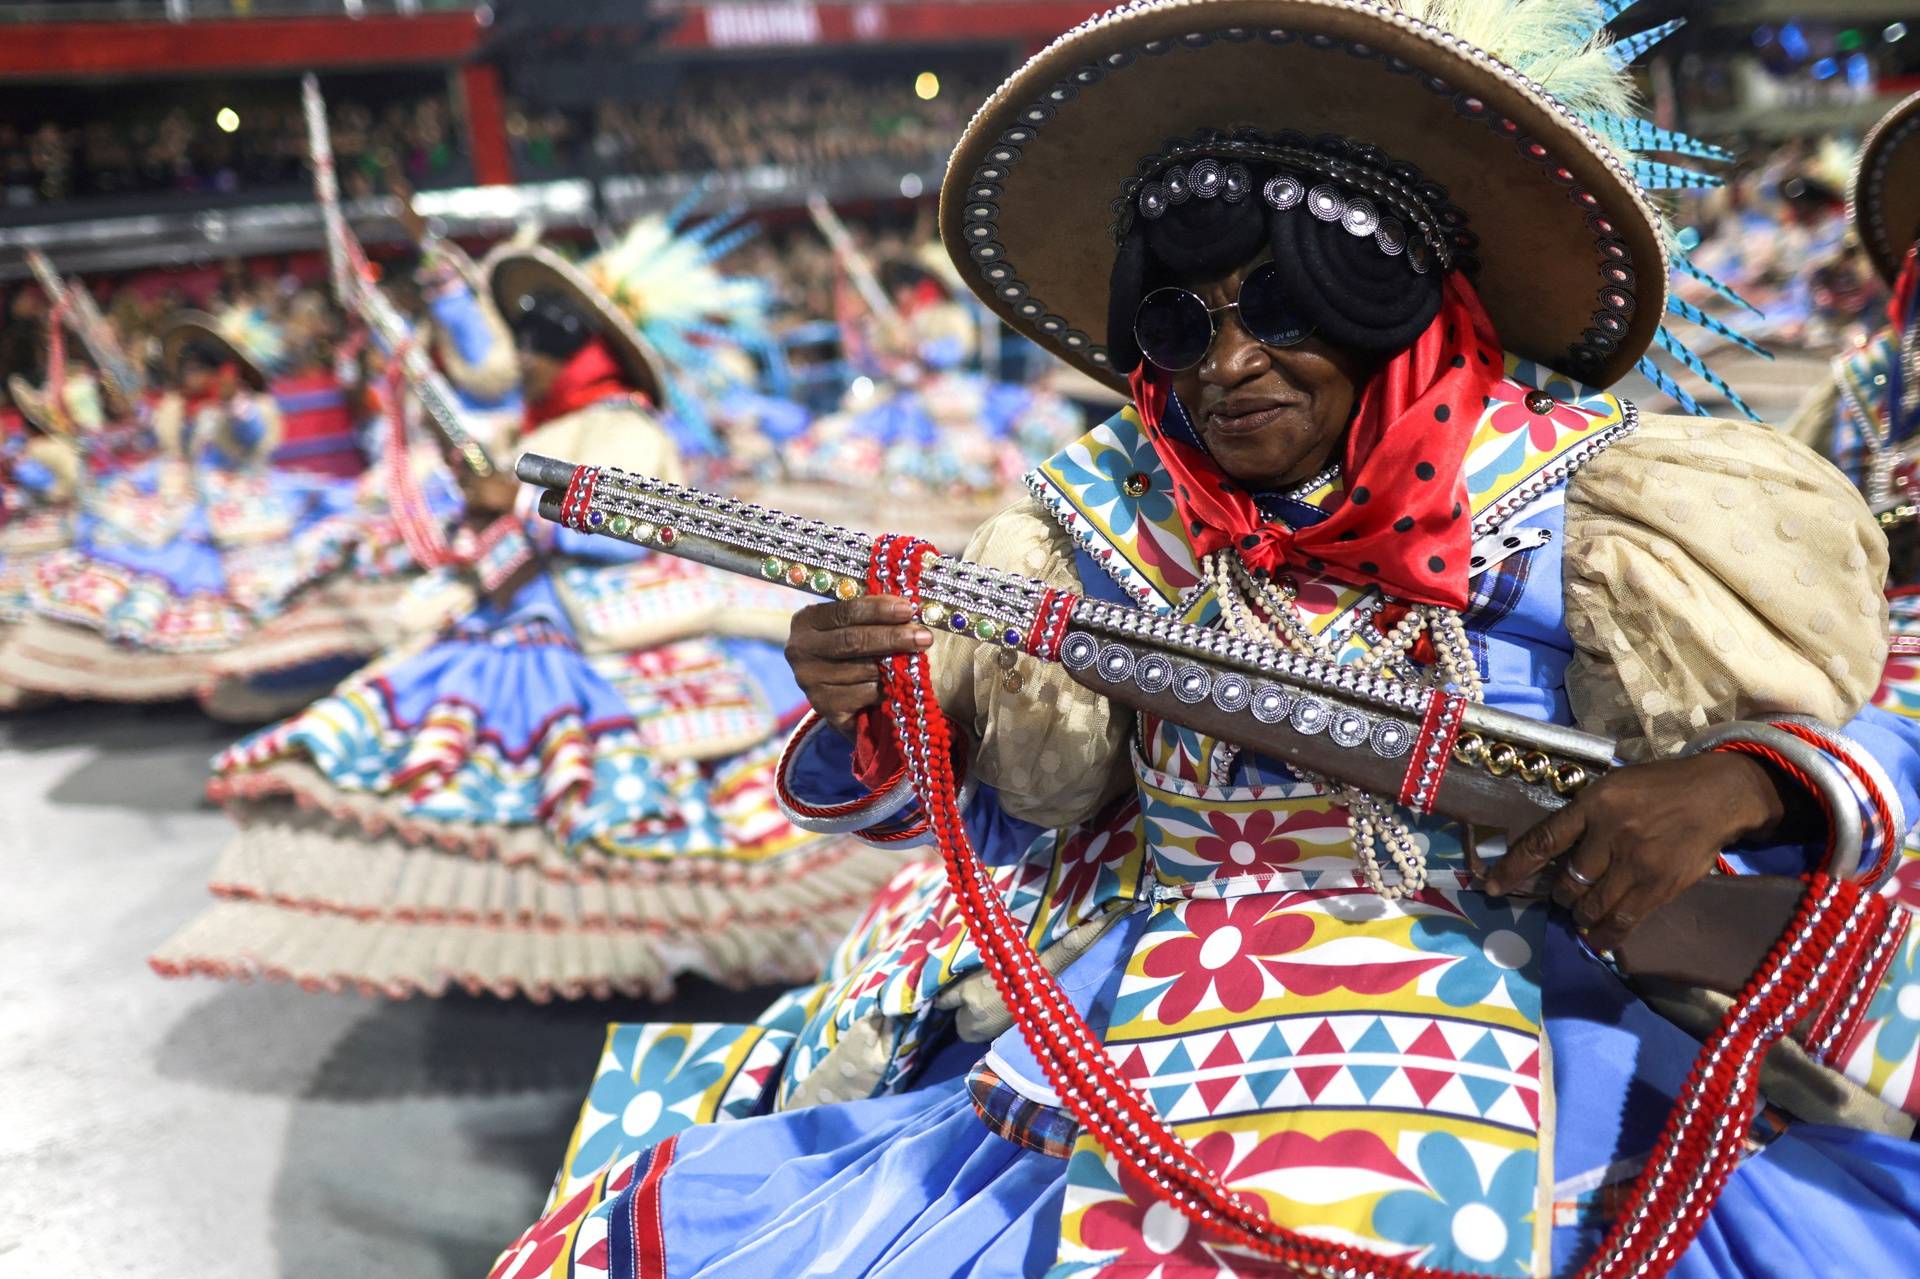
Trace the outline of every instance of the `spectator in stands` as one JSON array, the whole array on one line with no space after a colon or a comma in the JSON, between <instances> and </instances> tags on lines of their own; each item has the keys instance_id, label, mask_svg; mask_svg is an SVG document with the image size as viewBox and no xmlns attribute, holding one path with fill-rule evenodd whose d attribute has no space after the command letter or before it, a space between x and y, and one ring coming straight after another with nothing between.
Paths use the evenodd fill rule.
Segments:
<instances>
[{"instance_id":1,"label":"spectator in stands","mask_svg":"<svg viewBox=\"0 0 1920 1279\"><path fill-rule=\"evenodd\" d=\"M133 118L93 118L72 126L51 120L31 125L0 123L0 207L19 208L88 198L176 192L239 193L249 191L298 191L307 183L304 120L297 105L247 105L235 130L223 132L212 119L181 106ZM373 109L357 103L342 103L335 110L334 141L344 187L350 196L375 194L381 155L398 154L416 185L461 180L462 145L445 98L435 97Z\"/></svg>"}]
</instances>

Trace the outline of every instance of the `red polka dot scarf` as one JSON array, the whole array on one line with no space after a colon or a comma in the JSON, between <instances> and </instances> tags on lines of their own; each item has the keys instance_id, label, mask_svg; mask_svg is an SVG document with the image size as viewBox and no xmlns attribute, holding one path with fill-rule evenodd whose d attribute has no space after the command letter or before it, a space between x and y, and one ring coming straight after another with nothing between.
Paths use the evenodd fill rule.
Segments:
<instances>
[{"instance_id":1,"label":"red polka dot scarf","mask_svg":"<svg viewBox=\"0 0 1920 1279\"><path fill-rule=\"evenodd\" d=\"M1468 443L1494 385L1504 376L1502 351L1490 320L1470 284L1456 272L1447 280L1441 309L1414 344L1388 361L1365 386L1346 436L1343 464L1345 494L1320 522L1297 528L1262 511L1260 498L1226 479L1170 391L1169 378L1144 362L1131 378L1135 403L1174 484L1173 499L1197 552L1203 556L1232 544L1250 569L1273 571L1291 565L1360 585L1377 584L1397 599L1463 610L1468 600L1467 577L1472 538L1464 464Z\"/></svg>"}]
</instances>

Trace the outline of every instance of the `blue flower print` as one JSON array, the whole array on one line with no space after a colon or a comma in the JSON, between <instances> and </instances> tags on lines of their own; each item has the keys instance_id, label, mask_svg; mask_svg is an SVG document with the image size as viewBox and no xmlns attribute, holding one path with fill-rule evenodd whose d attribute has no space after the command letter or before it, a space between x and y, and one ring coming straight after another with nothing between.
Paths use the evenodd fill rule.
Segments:
<instances>
[{"instance_id":1,"label":"blue flower print","mask_svg":"<svg viewBox=\"0 0 1920 1279\"><path fill-rule=\"evenodd\" d=\"M1537 1170L1537 1154L1530 1150L1507 1154L1484 1187L1477 1166L1463 1143L1451 1133L1434 1132L1421 1139L1418 1149L1419 1168L1431 1191L1395 1191L1384 1196L1373 1209L1372 1228L1383 1239L1415 1247L1431 1246L1419 1260L1423 1266L1493 1275L1529 1275L1533 1236L1531 1221Z\"/></svg>"},{"instance_id":2,"label":"blue flower print","mask_svg":"<svg viewBox=\"0 0 1920 1279\"><path fill-rule=\"evenodd\" d=\"M711 1047L711 1036L695 1045L692 1028L682 1026L662 1027L637 1024L616 1026L610 1036L603 1069L594 1082L587 1101L590 1110L613 1118L582 1140L573 1160L571 1176L590 1176L626 1154L643 1149L693 1125L694 1119L674 1108L712 1087L722 1076L725 1062L717 1056L697 1065L690 1063L697 1050ZM657 1036L641 1055L641 1047L649 1032Z\"/></svg>"},{"instance_id":3,"label":"blue flower print","mask_svg":"<svg viewBox=\"0 0 1920 1279\"><path fill-rule=\"evenodd\" d=\"M1454 902L1460 913L1436 912L1418 917L1410 940L1422 951L1456 957L1440 978L1435 993L1451 1007L1468 1008L1479 1004L1501 984L1518 1013L1537 1024L1542 1013L1537 956L1540 930L1538 908L1497 902L1477 892L1462 891Z\"/></svg>"},{"instance_id":4,"label":"blue flower print","mask_svg":"<svg viewBox=\"0 0 1920 1279\"><path fill-rule=\"evenodd\" d=\"M1150 441L1142 434L1130 449L1100 443L1091 446L1091 466L1083 465L1074 454L1063 454L1059 462L1060 473L1070 486L1083 488L1085 506L1107 518L1116 536L1131 532L1137 515L1150 523L1159 523L1171 518L1174 509L1167 478ZM1137 498L1125 496L1123 485L1132 475L1145 473L1155 480L1144 495Z\"/></svg>"},{"instance_id":5,"label":"blue flower print","mask_svg":"<svg viewBox=\"0 0 1920 1279\"><path fill-rule=\"evenodd\" d=\"M1899 1062L1911 1054L1920 1035L1920 974L1915 968L1916 950L1903 945L1902 950L1888 970L1868 1009L1867 1021L1881 1023L1879 1033L1874 1042L1874 1053L1877 1058L1890 1062Z\"/></svg>"}]
</instances>

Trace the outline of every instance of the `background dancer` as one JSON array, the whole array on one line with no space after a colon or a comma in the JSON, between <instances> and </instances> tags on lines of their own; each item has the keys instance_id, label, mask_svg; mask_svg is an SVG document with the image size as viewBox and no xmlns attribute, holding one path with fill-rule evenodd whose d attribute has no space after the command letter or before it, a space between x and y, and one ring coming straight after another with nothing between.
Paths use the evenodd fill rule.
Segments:
<instances>
[{"instance_id":1,"label":"background dancer","mask_svg":"<svg viewBox=\"0 0 1920 1279\"><path fill-rule=\"evenodd\" d=\"M464 584L470 602L429 640L394 650L306 711L239 743L217 760L211 790L241 827L213 876L217 903L153 956L162 975L266 976L396 995L465 989L541 999L667 992L678 971L734 983L794 979L818 971L829 943L862 906L892 859L850 840L802 834L772 807L772 759L800 701L769 636L783 634L793 602L784 592L562 530L531 517L527 494L504 470L484 477L456 462L465 514L440 571ZM692 254L661 223L645 223L604 254L576 267L541 247L509 248L488 257L488 289L515 332L527 419L523 449L611 456L644 473L677 477L682 464L654 406L672 402L671 370L642 332L681 342L696 323L716 323L735 284L713 270L698 229Z\"/></svg>"}]
</instances>

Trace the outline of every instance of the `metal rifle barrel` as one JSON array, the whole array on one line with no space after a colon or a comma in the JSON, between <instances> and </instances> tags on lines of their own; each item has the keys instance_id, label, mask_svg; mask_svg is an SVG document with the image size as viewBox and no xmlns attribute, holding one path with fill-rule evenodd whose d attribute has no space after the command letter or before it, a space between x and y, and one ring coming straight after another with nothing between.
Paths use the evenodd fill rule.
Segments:
<instances>
[{"instance_id":1,"label":"metal rifle barrel","mask_svg":"<svg viewBox=\"0 0 1920 1279\"><path fill-rule=\"evenodd\" d=\"M516 476L523 482L551 490L560 490L543 496L541 511L543 517L557 518L560 497L571 481L575 470L574 464L535 454L527 453L521 455L515 466ZM555 508L549 513L546 503L550 496Z\"/></svg>"}]
</instances>

